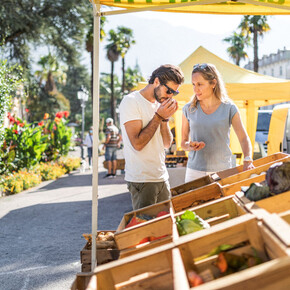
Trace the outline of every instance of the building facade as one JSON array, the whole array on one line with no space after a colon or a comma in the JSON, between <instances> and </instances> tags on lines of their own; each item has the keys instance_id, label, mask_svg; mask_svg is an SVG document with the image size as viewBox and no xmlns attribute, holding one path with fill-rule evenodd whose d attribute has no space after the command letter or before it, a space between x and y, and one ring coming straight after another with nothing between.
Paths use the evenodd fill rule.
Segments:
<instances>
[{"instance_id":1,"label":"building facade","mask_svg":"<svg viewBox=\"0 0 290 290\"><path fill-rule=\"evenodd\" d=\"M283 50L279 49L277 53L272 53L269 55L264 55L259 61L258 69L258 73L271 76L273 77L285 79L290 79L290 50L287 50L285 46ZM254 65L252 61L249 62L249 63L244 66L244 68L250 70L254 70ZM264 109L274 109L272 108L276 105L269 105L271 106L266 106L262 108Z\"/></svg>"}]
</instances>

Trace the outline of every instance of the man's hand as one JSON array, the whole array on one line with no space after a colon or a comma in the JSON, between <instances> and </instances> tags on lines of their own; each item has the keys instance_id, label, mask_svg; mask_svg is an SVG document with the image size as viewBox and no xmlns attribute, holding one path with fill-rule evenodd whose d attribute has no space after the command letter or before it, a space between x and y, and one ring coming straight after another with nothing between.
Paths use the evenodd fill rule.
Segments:
<instances>
[{"instance_id":1,"label":"man's hand","mask_svg":"<svg viewBox=\"0 0 290 290\"><path fill-rule=\"evenodd\" d=\"M163 101L157 111L158 114L165 119L167 119L173 115L177 110L178 108L178 104L176 100L174 99L169 98L164 101Z\"/></svg>"}]
</instances>

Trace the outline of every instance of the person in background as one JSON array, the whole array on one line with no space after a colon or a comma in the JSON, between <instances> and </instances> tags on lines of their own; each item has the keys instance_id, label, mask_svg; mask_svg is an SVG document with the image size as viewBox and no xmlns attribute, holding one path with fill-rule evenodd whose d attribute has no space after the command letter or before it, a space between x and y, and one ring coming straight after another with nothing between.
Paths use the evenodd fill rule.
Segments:
<instances>
[{"instance_id":1,"label":"person in background","mask_svg":"<svg viewBox=\"0 0 290 290\"><path fill-rule=\"evenodd\" d=\"M116 176L117 162L117 151L120 147L122 140L121 134L119 133L119 129L113 124L114 122L112 118L107 118L106 121L106 125L107 127L105 132L106 138L106 140L104 144L105 148L105 160L107 161L108 167L108 172L105 177L106 178L115 178Z\"/></svg>"},{"instance_id":2,"label":"person in background","mask_svg":"<svg viewBox=\"0 0 290 290\"><path fill-rule=\"evenodd\" d=\"M87 152L89 167L89 169L92 169L92 162L93 146L93 127L91 126L88 133L85 138L84 143L85 146L87 146Z\"/></svg>"},{"instance_id":3,"label":"person in background","mask_svg":"<svg viewBox=\"0 0 290 290\"><path fill-rule=\"evenodd\" d=\"M165 164L165 149L169 148L172 142L173 138L168 122L170 117L177 111L178 105L173 96L177 95L179 86L184 80L183 74L179 67L171 65L162 65L153 72L146 87L139 91L135 91L125 96L122 100L119 108L120 114L120 123L123 137L125 164L125 177L131 196L133 208L134 210L169 199L171 197L170 192L170 186L168 180L169 176Z\"/></svg>"},{"instance_id":4,"label":"person in background","mask_svg":"<svg viewBox=\"0 0 290 290\"><path fill-rule=\"evenodd\" d=\"M227 169L232 167L232 153L230 149L230 129L232 125L238 137L244 156L244 161L243 170L254 169L252 157L252 149L250 140L244 127L237 107L228 96L221 75L213 64L202 63L194 65L192 73L192 82L195 96L192 101L188 103L183 107L182 125L182 140L181 145L184 150L189 151L186 173L185 178L185 183L201 177L207 174Z\"/></svg>"}]
</instances>

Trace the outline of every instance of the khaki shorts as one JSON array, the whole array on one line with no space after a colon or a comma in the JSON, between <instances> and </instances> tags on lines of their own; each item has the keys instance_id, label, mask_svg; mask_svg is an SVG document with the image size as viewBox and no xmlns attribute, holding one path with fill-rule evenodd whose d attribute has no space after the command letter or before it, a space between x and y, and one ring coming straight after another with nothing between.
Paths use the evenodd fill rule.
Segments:
<instances>
[{"instance_id":1,"label":"khaki shorts","mask_svg":"<svg viewBox=\"0 0 290 290\"><path fill-rule=\"evenodd\" d=\"M171 198L170 186L168 181L163 181L165 182L149 182L143 183L127 182L127 186L129 191L130 191L131 195L133 210L134 210L148 206L159 202L167 200Z\"/></svg>"}]
</instances>

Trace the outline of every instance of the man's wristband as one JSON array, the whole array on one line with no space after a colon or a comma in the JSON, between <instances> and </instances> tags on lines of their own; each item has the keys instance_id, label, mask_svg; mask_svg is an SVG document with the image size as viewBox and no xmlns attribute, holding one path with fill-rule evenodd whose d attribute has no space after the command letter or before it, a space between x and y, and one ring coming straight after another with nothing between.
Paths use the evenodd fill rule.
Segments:
<instances>
[{"instance_id":1,"label":"man's wristband","mask_svg":"<svg viewBox=\"0 0 290 290\"><path fill-rule=\"evenodd\" d=\"M158 117L158 118L162 120L162 122L168 122L169 120L170 119L166 119L161 116L156 112L155 113Z\"/></svg>"},{"instance_id":2,"label":"man's wristband","mask_svg":"<svg viewBox=\"0 0 290 290\"><path fill-rule=\"evenodd\" d=\"M244 161L252 162L253 161L251 157L250 156L246 156L245 158L244 156Z\"/></svg>"}]
</instances>

